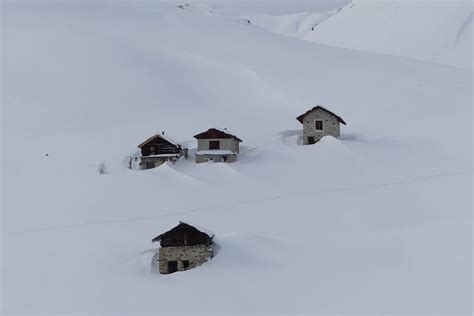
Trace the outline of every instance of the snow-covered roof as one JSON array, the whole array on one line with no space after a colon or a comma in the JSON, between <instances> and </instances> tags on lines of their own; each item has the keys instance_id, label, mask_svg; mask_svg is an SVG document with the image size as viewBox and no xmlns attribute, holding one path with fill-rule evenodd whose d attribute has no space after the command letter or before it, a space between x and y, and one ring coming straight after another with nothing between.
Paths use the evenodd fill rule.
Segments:
<instances>
[{"instance_id":1,"label":"snow-covered roof","mask_svg":"<svg viewBox=\"0 0 474 316\"><path fill-rule=\"evenodd\" d=\"M169 143L170 143L174 145L179 145L179 143L171 138L165 135L161 134L156 134L151 137L145 140L144 142L137 146L138 147L140 148L151 141L152 141L157 138L160 138L164 140Z\"/></svg>"},{"instance_id":2,"label":"snow-covered roof","mask_svg":"<svg viewBox=\"0 0 474 316\"><path fill-rule=\"evenodd\" d=\"M197 152L196 151L195 155L216 155L220 156L227 155L234 155L235 153L229 150L202 150Z\"/></svg>"},{"instance_id":3,"label":"snow-covered roof","mask_svg":"<svg viewBox=\"0 0 474 316\"><path fill-rule=\"evenodd\" d=\"M215 236L215 233L212 231L206 228L192 224L188 222L180 221L180 223L186 224L194 227L200 231L204 233L205 233L212 238Z\"/></svg>"},{"instance_id":4,"label":"snow-covered roof","mask_svg":"<svg viewBox=\"0 0 474 316\"><path fill-rule=\"evenodd\" d=\"M346 125L346 122L339 116L333 112L329 110L325 107L318 105L316 106L302 114L296 118L296 119L302 123L303 123L303 120L306 115L318 109L320 109L329 113L330 114L334 115L340 123Z\"/></svg>"}]
</instances>

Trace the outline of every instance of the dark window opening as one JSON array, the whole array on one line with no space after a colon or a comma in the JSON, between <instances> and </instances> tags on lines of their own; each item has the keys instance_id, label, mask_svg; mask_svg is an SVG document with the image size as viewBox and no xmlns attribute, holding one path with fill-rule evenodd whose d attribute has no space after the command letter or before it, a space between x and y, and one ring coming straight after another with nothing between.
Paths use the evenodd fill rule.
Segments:
<instances>
[{"instance_id":1,"label":"dark window opening","mask_svg":"<svg viewBox=\"0 0 474 316\"><path fill-rule=\"evenodd\" d=\"M168 273L178 272L176 271L178 271L177 266L177 261L168 261Z\"/></svg>"},{"instance_id":2,"label":"dark window opening","mask_svg":"<svg viewBox=\"0 0 474 316\"><path fill-rule=\"evenodd\" d=\"M315 141L314 137L310 137L312 136L308 137L307 142L309 144L314 144L315 142Z\"/></svg>"},{"instance_id":3,"label":"dark window opening","mask_svg":"<svg viewBox=\"0 0 474 316\"><path fill-rule=\"evenodd\" d=\"M184 270L189 269L189 260L183 260L182 262L183 264L183 268L186 269Z\"/></svg>"},{"instance_id":4,"label":"dark window opening","mask_svg":"<svg viewBox=\"0 0 474 316\"><path fill-rule=\"evenodd\" d=\"M220 149L220 141L210 141L209 144L209 149L213 150L218 149Z\"/></svg>"},{"instance_id":5,"label":"dark window opening","mask_svg":"<svg viewBox=\"0 0 474 316\"><path fill-rule=\"evenodd\" d=\"M316 120L315 123L315 129L318 130L323 130L323 121L321 120Z\"/></svg>"}]
</instances>

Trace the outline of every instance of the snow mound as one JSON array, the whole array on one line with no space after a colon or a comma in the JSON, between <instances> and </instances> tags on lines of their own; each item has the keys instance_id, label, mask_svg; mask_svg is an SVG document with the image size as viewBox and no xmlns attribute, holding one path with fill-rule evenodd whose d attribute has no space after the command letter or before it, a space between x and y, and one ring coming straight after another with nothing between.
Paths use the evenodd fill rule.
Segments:
<instances>
[{"instance_id":1,"label":"snow mound","mask_svg":"<svg viewBox=\"0 0 474 316\"><path fill-rule=\"evenodd\" d=\"M347 152L348 150L346 146L344 145L342 141L332 136L327 135L329 136L324 136L314 145L319 145L316 147L320 147L320 151L328 152L332 151L336 153L340 153ZM311 146L308 147L311 148ZM312 146L315 147L317 146Z\"/></svg>"},{"instance_id":2,"label":"snow mound","mask_svg":"<svg viewBox=\"0 0 474 316\"><path fill-rule=\"evenodd\" d=\"M219 268L229 270L239 269L240 270L246 270L250 267L254 267L261 269L277 268L284 265L285 258L288 254L289 248L284 241L273 238L251 233L239 233L234 232L230 233L225 233L218 236L214 239L216 252L212 264L212 269Z\"/></svg>"},{"instance_id":3,"label":"snow mound","mask_svg":"<svg viewBox=\"0 0 474 316\"><path fill-rule=\"evenodd\" d=\"M330 136L323 136L320 141L312 145L303 146L302 150L305 154L309 154L311 158L313 164L318 164L324 165L333 164L340 165L343 169L350 165L357 164L361 163L359 154L354 153L344 142L334 137Z\"/></svg>"},{"instance_id":4,"label":"snow mound","mask_svg":"<svg viewBox=\"0 0 474 316\"><path fill-rule=\"evenodd\" d=\"M238 175L238 172L233 168L231 164L222 162L213 162L209 162L201 163L196 165L197 172L203 175L206 174L212 174L214 178L215 177L218 178Z\"/></svg>"},{"instance_id":5,"label":"snow mound","mask_svg":"<svg viewBox=\"0 0 474 316\"><path fill-rule=\"evenodd\" d=\"M166 162L158 167L151 169L139 171L143 173L150 174L150 176L157 177L163 181L173 181L177 183L181 183L196 184L200 182L200 181L175 169L171 162ZM179 159L177 163L181 162Z\"/></svg>"}]
</instances>

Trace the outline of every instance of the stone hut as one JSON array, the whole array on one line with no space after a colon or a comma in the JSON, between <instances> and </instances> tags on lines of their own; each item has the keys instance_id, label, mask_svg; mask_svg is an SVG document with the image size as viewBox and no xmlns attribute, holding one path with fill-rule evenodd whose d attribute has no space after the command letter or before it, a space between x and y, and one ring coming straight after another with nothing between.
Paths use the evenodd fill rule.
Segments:
<instances>
[{"instance_id":1,"label":"stone hut","mask_svg":"<svg viewBox=\"0 0 474 316\"><path fill-rule=\"evenodd\" d=\"M157 167L164 163L166 161L170 161L175 162L182 156L184 156L186 160L188 156L188 151L175 141L168 137L164 135L164 131L161 134L157 134L149 138L139 145L138 146L141 150L141 158L140 163L141 169L149 169Z\"/></svg>"},{"instance_id":2,"label":"stone hut","mask_svg":"<svg viewBox=\"0 0 474 316\"><path fill-rule=\"evenodd\" d=\"M197 163L210 161L217 162L235 162L239 153L239 143L243 141L226 129L221 130L215 128L211 128L206 131L194 136L198 142L198 150L195 154Z\"/></svg>"},{"instance_id":3,"label":"stone hut","mask_svg":"<svg viewBox=\"0 0 474 316\"><path fill-rule=\"evenodd\" d=\"M154 257L154 261L159 260L159 273L163 274L167 274L179 271L184 271L198 266L212 259L213 255L213 244L212 240L215 234L208 232L204 232L202 228L199 229L181 221L180 224L172 229L152 239L152 242L160 242L161 247L159 250L158 258Z\"/></svg>"},{"instance_id":4,"label":"stone hut","mask_svg":"<svg viewBox=\"0 0 474 316\"><path fill-rule=\"evenodd\" d=\"M339 116L323 107L318 105L307 111L296 118L299 122L303 124L303 144L308 145L313 144L319 141L323 136L330 135L336 138L340 136L340 124L346 125L346 122Z\"/></svg>"}]
</instances>

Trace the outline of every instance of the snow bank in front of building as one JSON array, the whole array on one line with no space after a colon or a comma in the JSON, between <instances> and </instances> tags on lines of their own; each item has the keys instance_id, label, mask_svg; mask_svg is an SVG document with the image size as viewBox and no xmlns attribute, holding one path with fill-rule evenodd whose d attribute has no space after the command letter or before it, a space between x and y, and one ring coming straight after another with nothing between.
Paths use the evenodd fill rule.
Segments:
<instances>
[{"instance_id":1,"label":"snow bank in front of building","mask_svg":"<svg viewBox=\"0 0 474 316\"><path fill-rule=\"evenodd\" d=\"M177 163L183 163L184 159L183 157L174 164L170 162L166 162L156 168L137 171L140 172L145 173L149 176L153 176L155 178L159 178L163 185L163 186L167 185L171 185L172 182L174 186L175 185L182 185L186 183L192 185L199 184L200 180L190 176L176 170L173 166Z\"/></svg>"}]
</instances>

